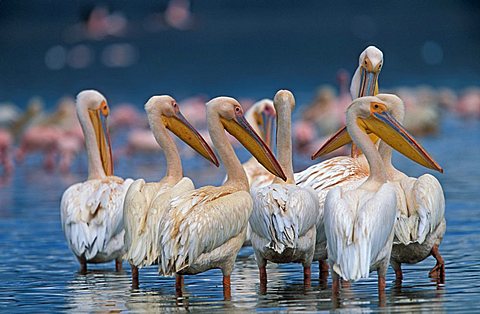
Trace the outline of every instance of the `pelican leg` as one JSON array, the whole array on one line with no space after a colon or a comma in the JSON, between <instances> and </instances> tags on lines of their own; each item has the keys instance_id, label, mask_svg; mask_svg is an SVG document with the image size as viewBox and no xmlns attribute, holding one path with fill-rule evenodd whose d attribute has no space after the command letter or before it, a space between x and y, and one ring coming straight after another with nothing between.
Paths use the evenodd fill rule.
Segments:
<instances>
[{"instance_id":1,"label":"pelican leg","mask_svg":"<svg viewBox=\"0 0 480 314\"><path fill-rule=\"evenodd\" d=\"M224 300L231 300L231 286L230 275L224 275L223 278L223 288Z\"/></svg>"},{"instance_id":2,"label":"pelican leg","mask_svg":"<svg viewBox=\"0 0 480 314\"><path fill-rule=\"evenodd\" d=\"M401 283L403 279L403 273L401 267L401 263L395 262L396 261L391 261L392 268L393 268L395 272L396 280L397 283Z\"/></svg>"},{"instance_id":3,"label":"pelican leg","mask_svg":"<svg viewBox=\"0 0 480 314\"><path fill-rule=\"evenodd\" d=\"M138 267L133 265L131 265L132 283L132 288L134 289L138 289L139 285L139 274Z\"/></svg>"},{"instance_id":4,"label":"pelican leg","mask_svg":"<svg viewBox=\"0 0 480 314\"><path fill-rule=\"evenodd\" d=\"M184 279L182 275L178 274L176 274L176 278L175 287L177 291L178 291L182 289L184 285Z\"/></svg>"},{"instance_id":5,"label":"pelican leg","mask_svg":"<svg viewBox=\"0 0 480 314\"><path fill-rule=\"evenodd\" d=\"M439 246L435 244L432 248L432 249L430 254L435 258L437 262L434 268L429 272L429 276L439 278L440 282L440 283L444 283L445 279L445 264L443 258L440 253L438 247Z\"/></svg>"},{"instance_id":6,"label":"pelican leg","mask_svg":"<svg viewBox=\"0 0 480 314\"><path fill-rule=\"evenodd\" d=\"M388 266L388 260L390 259L386 259L385 263L381 263L383 264L378 268L377 272L378 276L378 288L379 300L380 304L384 303L385 302L385 298L386 278L386 274Z\"/></svg>"},{"instance_id":7,"label":"pelican leg","mask_svg":"<svg viewBox=\"0 0 480 314\"><path fill-rule=\"evenodd\" d=\"M183 293L184 281L183 275L181 275L177 273L176 275L175 286L176 297L179 298L183 297Z\"/></svg>"},{"instance_id":8,"label":"pelican leg","mask_svg":"<svg viewBox=\"0 0 480 314\"><path fill-rule=\"evenodd\" d=\"M328 263L324 260L319 260L319 282L320 286L322 289L326 289L328 284L328 280L329 268Z\"/></svg>"},{"instance_id":9,"label":"pelican leg","mask_svg":"<svg viewBox=\"0 0 480 314\"><path fill-rule=\"evenodd\" d=\"M80 274L86 274L87 272L87 262L84 256L78 258L80 265L80 271L79 269Z\"/></svg>"},{"instance_id":10,"label":"pelican leg","mask_svg":"<svg viewBox=\"0 0 480 314\"><path fill-rule=\"evenodd\" d=\"M115 268L117 272L121 272L122 270L122 258L120 257L118 258L116 258L115 261Z\"/></svg>"},{"instance_id":11,"label":"pelican leg","mask_svg":"<svg viewBox=\"0 0 480 314\"><path fill-rule=\"evenodd\" d=\"M267 289L267 278L266 265L262 265L264 266L259 266L259 270L260 288L260 292L261 294L265 294Z\"/></svg>"},{"instance_id":12,"label":"pelican leg","mask_svg":"<svg viewBox=\"0 0 480 314\"><path fill-rule=\"evenodd\" d=\"M340 285L340 279L338 274L332 269L332 293L334 297L337 297L339 293Z\"/></svg>"},{"instance_id":13,"label":"pelican leg","mask_svg":"<svg viewBox=\"0 0 480 314\"><path fill-rule=\"evenodd\" d=\"M311 284L311 266L309 265L304 265L304 285L306 288L310 288Z\"/></svg>"}]
</instances>

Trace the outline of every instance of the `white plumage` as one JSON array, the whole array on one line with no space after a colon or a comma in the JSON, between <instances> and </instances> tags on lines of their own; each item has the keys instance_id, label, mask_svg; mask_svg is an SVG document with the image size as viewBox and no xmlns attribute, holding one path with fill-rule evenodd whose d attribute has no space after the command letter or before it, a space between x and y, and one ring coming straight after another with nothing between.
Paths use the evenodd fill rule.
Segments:
<instances>
[{"instance_id":1,"label":"white plumage","mask_svg":"<svg viewBox=\"0 0 480 314\"><path fill-rule=\"evenodd\" d=\"M326 196L331 189L337 186L344 186L367 177L369 172L368 165L363 157L354 158L346 156L340 156L329 159L317 164L313 165L302 171L294 174L296 184L301 187L311 187L316 191L319 202L318 211L319 215L317 223L316 240L314 260L323 261L327 259L326 236L324 226L324 209Z\"/></svg>"},{"instance_id":2,"label":"white plumage","mask_svg":"<svg viewBox=\"0 0 480 314\"><path fill-rule=\"evenodd\" d=\"M159 230L159 224L161 219L168 209L169 203L173 198L181 194L194 189L194 183L188 178L184 178L174 185L158 183L147 183L142 179L137 180L132 184L125 197L125 228L127 231L125 234L125 246L127 250L124 258L132 264L138 267L144 267L156 263L159 256L158 239L160 235Z\"/></svg>"},{"instance_id":3,"label":"white plumage","mask_svg":"<svg viewBox=\"0 0 480 314\"><path fill-rule=\"evenodd\" d=\"M255 250L259 250L264 255L269 255L266 249L272 250L277 254L281 254L287 249L297 250L297 241L311 231L309 235L316 234L311 229L316 225L318 218L318 198L316 194L312 189L299 187L294 185L272 184L266 187L251 190L251 194L254 200L254 205L252 214L250 217L250 223L253 232L252 237L252 241L258 244L253 246ZM282 260L282 258L271 257L271 261ZM303 255L305 254L300 250L294 254Z\"/></svg>"},{"instance_id":4,"label":"white plumage","mask_svg":"<svg viewBox=\"0 0 480 314\"><path fill-rule=\"evenodd\" d=\"M395 187L389 183L385 183L377 190L372 191L358 187L365 180L360 180L345 188L336 187L329 192L325 204L325 229L328 242L328 257L333 265L333 270L344 279L355 281L361 278L368 278L370 271L385 265L389 260L393 235L393 230L397 213L395 205L396 201Z\"/></svg>"},{"instance_id":5,"label":"white plumage","mask_svg":"<svg viewBox=\"0 0 480 314\"><path fill-rule=\"evenodd\" d=\"M125 180L117 177L111 177L104 180L95 179L73 185L64 192L61 202L61 219L62 225L69 247L77 257L84 257L89 263L98 263L107 262L122 256L124 247L123 210L123 203L125 194L133 180L129 179Z\"/></svg>"},{"instance_id":6,"label":"white plumage","mask_svg":"<svg viewBox=\"0 0 480 314\"><path fill-rule=\"evenodd\" d=\"M248 192L225 186L219 187L207 186L184 194L172 200L170 204L170 209L161 224L161 244L162 249L161 262L161 272L165 275L172 275L183 271L188 274L195 274L213 268L219 268L226 261L222 269L224 274L232 271L235 259L245 236L247 222L251 212L252 204L251 198ZM224 251L231 246L229 242L238 242L240 246L235 245L235 251Z\"/></svg>"}]
</instances>

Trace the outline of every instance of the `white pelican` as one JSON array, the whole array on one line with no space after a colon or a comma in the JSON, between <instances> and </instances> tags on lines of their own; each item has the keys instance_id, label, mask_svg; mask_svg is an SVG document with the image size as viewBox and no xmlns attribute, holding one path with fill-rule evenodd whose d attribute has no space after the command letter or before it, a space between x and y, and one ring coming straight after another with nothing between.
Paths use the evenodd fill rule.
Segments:
<instances>
[{"instance_id":1,"label":"white pelican","mask_svg":"<svg viewBox=\"0 0 480 314\"><path fill-rule=\"evenodd\" d=\"M431 277L437 277L443 284L445 277L445 268L444 261L439 251L439 246L446 230L446 221L444 216L445 208L445 201L442 186L436 178L428 173L416 178L410 177L398 170L392 164L391 159L392 151L390 147L383 151L382 157L389 179L397 184L399 195L399 204L400 216L395 226L395 235L390 262L395 271L396 279L401 282L403 278L401 263L417 263L432 255L436 260L436 265L430 272ZM395 95L379 94L377 97L394 108L399 121L403 121L404 113L403 101ZM439 165L438 171L443 172Z\"/></svg>"},{"instance_id":2,"label":"white pelican","mask_svg":"<svg viewBox=\"0 0 480 314\"><path fill-rule=\"evenodd\" d=\"M87 263L101 263L116 260L116 269L121 271L121 266L124 244L123 206L125 193L133 180L120 178L113 175L113 166L109 136L103 119L109 115L109 108L103 95L93 90L86 90L78 93L76 105L77 113L84 134L88 160L88 180L71 186L64 192L61 202L61 221L68 245L80 262L82 274L87 271Z\"/></svg>"},{"instance_id":3,"label":"white pelican","mask_svg":"<svg viewBox=\"0 0 480 314\"><path fill-rule=\"evenodd\" d=\"M313 165L302 171L294 174L296 184L301 187L311 187L317 192L319 200L319 219L317 223L317 231L316 235L317 239L314 260L319 260L320 277L325 278L328 274L328 265L325 261L327 257L326 239L324 227L324 204L327 193L331 188L354 182L367 176L369 171L368 165L363 155L358 156L355 149L352 144L352 152L353 158L348 156L341 156L332 158L317 164ZM378 92L378 76L381 70L383 63L383 53L377 48L373 46L369 46L360 54L358 67L356 70L352 79L350 90L352 98L367 96L372 96ZM318 153L313 156L319 156ZM312 156L312 159L317 158Z\"/></svg>"},{"instance_id":4,"label":"white pelican","mask_svg":"<svg viewBox=\"0 0 480 314\"><path fill-rule=\"evenodd\" d=\"M252 187L251 192L253 200L253 211L249 220L251 228L251 240L259 270L261 290L265 290L267 282L266 265L267 261L279 263L299 262L304 266L304 284L309 287L311 274L310 267L314 254L316 235L316 225L319 213L318 209L319 203L317 193L311 188L307 187L303 188L296 185L293 177L292 154L291 123L291 113L295 105L295 99L289 90L279 90L274 97L274 104L277 115L277 134L276 138L279 162L287 177L285 182L280 178L276 177L272 184L262 187Z\"/></svg>"},{"instance_id":5,"label":"white pelican","mask_svg":"<svg viewBox=\"0 0 480 314\"><path fill-rule=\"evenodd\" d=\"M357 143L366 156L370 169L370 174L366 180L360 180L342 187L336 187L328 193L325 203L325 227L328 245L328 259L333 268L334 292L338 291L338 275L349 281L368 277L369 272L376 269L378 273L378 284L380 293L384 291L385 285L385 276L393 242L394 230L394 224L400 213L397 209L397 188L395 182L386 182L389 178L382 159L386 150L391 150L387 143L411 159L427 167L438 170L442 170L426 152L404 129L390 114L392 106L392 98L364 97L354 101L347 111L347 129L350 136L341 136L336 139L337 143L351 139ZM365 133L374 133L382 139L378 152L373 143Z\"/></svg>"},{"instance_id":6,"label":"white pelican","mask_svg":"<svg viewBox=\"0 0 480 314\"><path fill-rule=\"evenodd\" d=\"M431 255L437 260L436 266L430 271L430 275L437 277L443 282L445 275L444 261L439 251L438 247L446 230L446 223L444 215L445 203L442 187L436 178L428 173L416 178L409 177L394 167L391 162L392 150L387 144L380 151L387 172L388 180L396 184L397 190L397 206L400 212L400 216L395 226L395 235L390 262L395 271L397 280L400 281L404 278L400 267L402 263L418 263ZM393 117L399 121L404 119L405 108L403 102L399 97L389 94L378 94L377 97L386 104L388 111L392 113ZM335 139L330 142L337 145L329 144L328 151L340 147L337 143L347 143L349 139L347 132L338 132ZM435 164L434 169L443 172L440 166Z\"/></svg>"},{"instance_id":7,"label":"white pelican","mask_svg":"<svg viewBox=\"0 0 480 314\"><path fill-rule=\"evenodd\" d=\"M243 109L235 99L227 97L217 97L207 103L207 117L208 129L213 143L228 174L228 179L221 187L207 186L185 193L171 201L168 213L160 223L161 229L160 248L161 254L159 264L160 272L165 275L172 275L177 273L177 289L181 282L181 275L198 273L215 268L221 268L223 275L223 290L225 299L230 299L230 275L233 269L236 256L245 240L248 219L252 210L252 199L249 192L249 185L245 172L238 159L224 131L226 130L235 137L272 173L282 178L286 179L280 166L268 148L253 130L243 116Z\"/></svg>"},{"instance_id":8,"label":"white pelican","mask_svg":"<svg viewBox=\"0 0 480 314\"><path fill-rule=\"evenodd\" d=\"M125 235L125 248L126 252L124 257L130 264L132 268L132 283L134 287L138 287L138 268L151 265L156 262L159 255L158 242L158 224L167 209L170 200L185 192L193 190L194 185L191 179L183 176L181 160L175 143L167 130L171 131L188 144L196 149L205 157L218 166L218 162L212 150L205 141L183 116L176 101L171 96L152 96L145 105L150 127L156 140L165 154L166 162L166 174L160 181L147 183L142 179L138 179L131 185L126 194L124 205Z\"/></svg>"}]
</instances>

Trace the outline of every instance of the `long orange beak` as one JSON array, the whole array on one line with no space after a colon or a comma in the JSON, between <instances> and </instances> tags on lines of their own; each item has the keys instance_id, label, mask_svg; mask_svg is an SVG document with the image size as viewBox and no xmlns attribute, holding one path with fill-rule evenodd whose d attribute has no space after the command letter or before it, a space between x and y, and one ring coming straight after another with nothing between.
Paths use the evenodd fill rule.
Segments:
<instances>
[{"instance_id":1,"label":"long orange beak","mask_svg":"<svg viewBox=\"0 0 480 314\"><path fill-rule=\"evenodd\" d=\"M102 164L106 176L112 176L114 173L113 161L112 156L110 138L106 119L108 114L108 106L106 115L100 112L105 109L107 105L102 103L101 109L93 110L89 110L89 115L94 128L94 130Z\"/></svg>"},{"instance_id":2,"label":"long orange beak","mask_svg":"<svg viewBox=\"0 0 480 314\"><path fill-rule=\"evenodd\" d=\"M220 118L221 122L227 131L239 141L267 170L276 176L286 181L287 178L278 162L271 151L265 143L253 129L242 114L237 114L234 119L230 120Z\"/></svg>"},{"instance_id":3,"label":"long orange beak","mask_svg":"<svg viewBox=\"0 0 480 314\"><path fill-rule=\"evenodd\" d=\"M440 166L428 153L405 129L396 119L387 112L378 113L374 112L368 119L358 119L358 124L373 140L372 136L380 138L393 148L412 160L426 167L443 173L443 170ZM312 160L335 150L347 144L352 142L345 126L332 136L316 153L312 155Z\"/></svg>"},{"instance_id":4,"label":"long orange beak","mask_svg":"<svg viewBox=\"0 0 480 314\"><path fill-rule=\"evenodd\" d=\"M175 115L171 117L162 116L162 120L166 128L168 129L202 156L211 162L218 167L219 163L217 158L215 154L211 148L204 139L198 132L185 118L178 110Z\"/></svg>"}]
</instances>

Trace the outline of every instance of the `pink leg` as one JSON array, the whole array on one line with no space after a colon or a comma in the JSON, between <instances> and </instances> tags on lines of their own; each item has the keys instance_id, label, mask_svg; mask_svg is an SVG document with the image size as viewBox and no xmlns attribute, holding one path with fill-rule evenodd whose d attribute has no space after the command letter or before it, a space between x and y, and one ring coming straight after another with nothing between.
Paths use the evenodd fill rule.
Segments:
<instances>
[{"instance_id":1,"label":"pink leg","mask_svg":"<svg viewBox=\"0 0 480 314\"><path fill-rule=\"evenodd\" d=\"M224 275L223 278L223 288L224 300L231 300L231 286L230 275Z\"/></svg>"}]
</instances>

